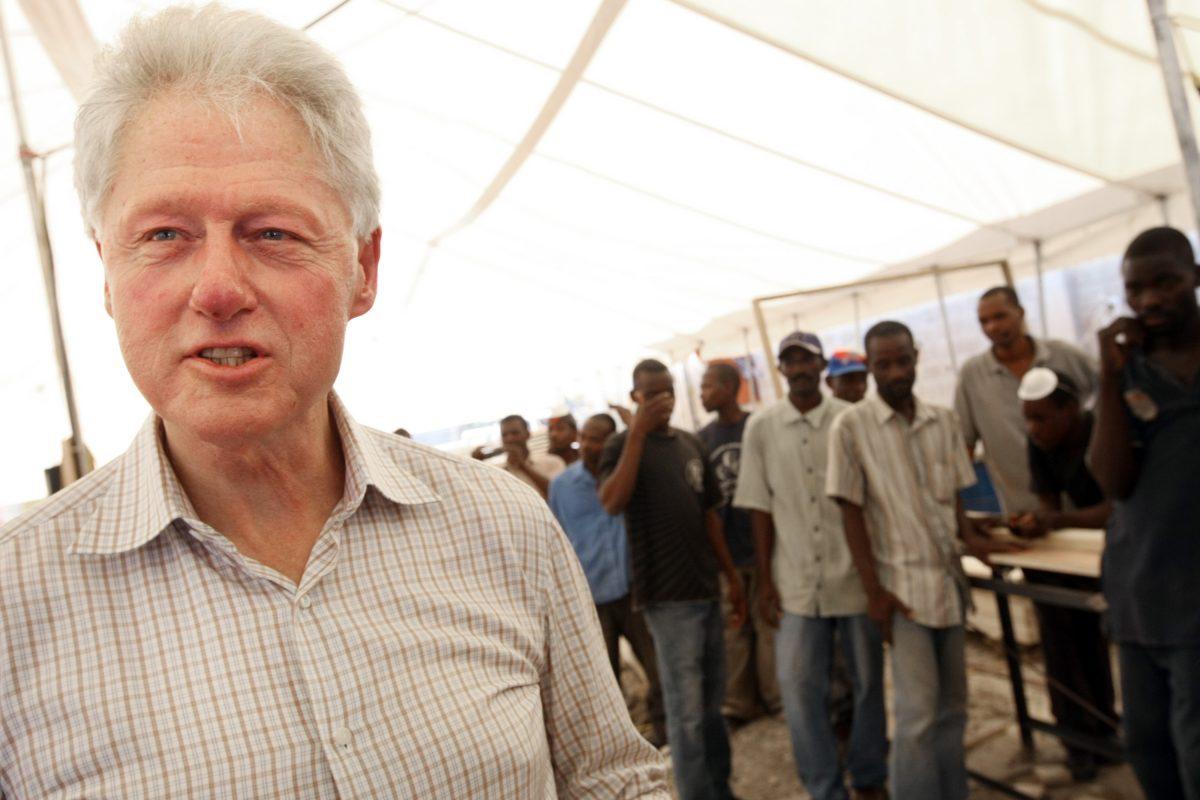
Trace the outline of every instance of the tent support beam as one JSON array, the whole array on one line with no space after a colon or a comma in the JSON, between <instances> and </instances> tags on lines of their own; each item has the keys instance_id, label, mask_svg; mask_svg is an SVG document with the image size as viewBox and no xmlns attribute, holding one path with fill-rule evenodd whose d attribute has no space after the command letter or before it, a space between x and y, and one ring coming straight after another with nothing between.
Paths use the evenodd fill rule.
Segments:
<instances>
[{"instance_id":1,"label":"tent support beam","mask_svg":"<svg viewBox=\"0 0 1200 800\"><path fill-rule=\"evenodd\" d=\"M935 284L938 300L940 314L952 369L956 374L958 370L958 363L954 345L951 325L946 304L942 271L935 265L931 270Z\"/></svg>"},{"instance_id":2,"label":"tent support beam","mask_svg":"<svg viewBox=\"0 0 1200 800\"><path fill-rule=\"evenodd\" d=\"M1160 63L1184 166L1186 179L1193 210L1193 222L1200 231L1200 153L1198 149L1174 35L1172 23L1165 6L1165 0L1146 0L1158 49Z\"/></svg>"},{"instance_id":3,"label":"tent support beam","mask_svg":"<svg viewBox=\"0 0 1200 800\"><path fill-rule=\"evenodd\" d=\"M37 241L57 363L71 430L71 436L67 449L77 477L83 476L88 470L88 460L85 455L60 316L52 248L49 236L43 196L33 169L33 161L37 157L28 146L26 131L19 98L7 28L2 13L0 13L0 51L3 57L14 122L19 145L19 153L35 236Z\"/></svg>"},{"instance_id":4,"label":"tent support beam","mask_svg":"<svg viewBox=\"0 0 1200 800\"><path fill-rule=\"evenodd\" d=\"M1038 295L1040 322L1041 331L1043 338L1048 337L1048 322L1046 302L1046 294L1044 278L1044 257L1041 239L1036 239L1032 242L1034 250L1034 261L1038 290Z\"/></svg>"}]
</instances>

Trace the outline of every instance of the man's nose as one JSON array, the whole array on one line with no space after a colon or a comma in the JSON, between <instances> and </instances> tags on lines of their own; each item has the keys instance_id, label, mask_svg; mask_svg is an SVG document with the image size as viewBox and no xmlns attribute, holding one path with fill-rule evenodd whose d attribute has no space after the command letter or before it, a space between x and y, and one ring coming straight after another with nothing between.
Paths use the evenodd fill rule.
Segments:
<instances>
[{"instance_id":1,"label":"man's nose","mask_svg":"<svg viewBox=\"0 0 1200 800\"><path fill-rule=\"evenodd\" d=\"M190 301L190 308L216 321L228 321L240 313L252 310L257 306L257 299L249 279L249 262L245 255L239 252L235 243L221 240L214 236L206 238L196 257L200 260L198 276L194 285Z\"/></svg>"}]
</instances>

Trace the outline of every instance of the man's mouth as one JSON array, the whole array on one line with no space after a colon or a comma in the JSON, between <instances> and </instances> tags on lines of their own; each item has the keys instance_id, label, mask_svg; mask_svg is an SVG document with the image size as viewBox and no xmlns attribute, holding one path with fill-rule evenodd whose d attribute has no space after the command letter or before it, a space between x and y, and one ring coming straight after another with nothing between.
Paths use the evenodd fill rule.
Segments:
<instances>
[{"instance_id":1,"label":"man's mouth","mask_svg":"<svg viewBox=\"0 0 1200 800\"><path fill-rule=\"evenodd\" d=\"M220 366L235 367L240 366L257 357L258 353L254 349L247 347L213 347L200 350L198 356Z\"/></svg>"}]
</instances>

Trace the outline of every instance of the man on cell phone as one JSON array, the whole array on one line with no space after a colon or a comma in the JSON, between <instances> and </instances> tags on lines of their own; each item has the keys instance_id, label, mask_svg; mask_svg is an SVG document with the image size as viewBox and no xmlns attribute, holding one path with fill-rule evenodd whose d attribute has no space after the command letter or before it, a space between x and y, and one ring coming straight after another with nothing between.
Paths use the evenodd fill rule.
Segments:
<instances>
[{"instance_id":1,"label":"man on cell phone","mask_svg":"<svg viewBox=\"0 0 1200 800\"><path fill-rule=\"evenodd\" d=\"M1139 233L1126 250L1121 267L1127 303L1136 316L1120 318L1099 333L1101 366L1095 430L1087 457L1091 470L1114 504L1103 560L1104 592L1108 605L1110 635L1118 643L1128 758L1148 798L1200 798L1200 583L1200 493L1196 475L1200 474L1200 312L1196 296L1200 274L1189 239L1176 229L1161 227Z\"/></svg>"},{"instance_id":2,"label":"man on cell phone","mask_svg":"<svg viewBox=\"0 0 1200 800\"><path fill-rule=\"evenodd\" d=\"M503 418L500 423L502 445L500 449L489 452L483 447L477 447L472 453L473 458L481 460L493 457L503 453L507 454L503 468L539 492L545 499L548 495L550 481L566 468L565 462L559 457L549 453L531 453L528 444L531 434L528 422L522 416L514 414Z\"/></svg>"}]
</instances>

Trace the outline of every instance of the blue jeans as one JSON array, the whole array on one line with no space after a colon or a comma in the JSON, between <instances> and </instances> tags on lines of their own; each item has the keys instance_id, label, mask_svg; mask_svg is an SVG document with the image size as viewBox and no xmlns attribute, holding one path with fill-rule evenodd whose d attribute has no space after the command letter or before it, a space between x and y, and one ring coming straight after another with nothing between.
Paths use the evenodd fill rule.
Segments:
<instances>
[{"instance_id":1,"label":"blue jeans","mask_svg":"<svg viewBox=\"0 0 1200 800\"><path fill-rule=\"evenodd\" d=\"M830 716L830 676L833 658L833 640L835 629L839 632L854 695L853 725L849 745L847 767L856 788L883 787L887 779L887 750L882 643L878 630L866 615L820 618L785 613L776 636L776 663L783 703L799 777L814 800L845 800L847 793L838 759L837 746Z\"/></svg>"},{"instance_id":2,"label":"blue jeans","mask_svg":"<svg viewBox=\"0 0 1200 800\"><path fill-rule=\"evenodd\" d=\"M1128 757L1148 800L1200 800L1200 646L1152 647L1123 643L1118 647L1124 710L1124 723Z\"/></svg>"},{"instance_id":3,"label":"blue jeans","mask_svg":"<svg viewBox=\"0 0 1200 800\"><path fill-rule=\"evenodd\" d=\"M968 794L964 739L967 716L967 694L964 627L929 628L895 614L893 620L892 664L893 668L895 725L891 756L891 794L894 800L965 800Z\"/></svg>"},{"instance_id":4,"label":"blue jeans","mask_svg":"<svg viewBox=\"0 0 1200 800\"><path fill-rule=\"evenodd\" d=\"M657 603L644 608L644 617L653 637L666 714L667 732L677 792L682 800L729 800L732 796L728 785L731 769L730 745L721 709L724 692L723 620L718 601Z\"/></svg>"}]
</instances>

